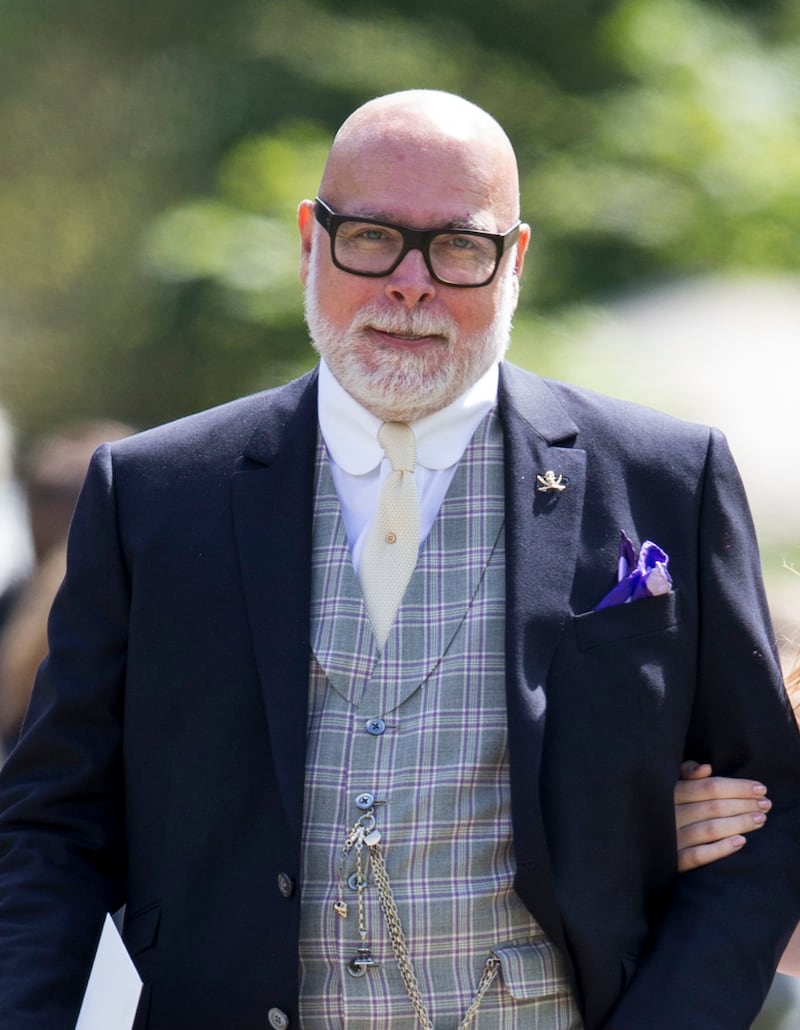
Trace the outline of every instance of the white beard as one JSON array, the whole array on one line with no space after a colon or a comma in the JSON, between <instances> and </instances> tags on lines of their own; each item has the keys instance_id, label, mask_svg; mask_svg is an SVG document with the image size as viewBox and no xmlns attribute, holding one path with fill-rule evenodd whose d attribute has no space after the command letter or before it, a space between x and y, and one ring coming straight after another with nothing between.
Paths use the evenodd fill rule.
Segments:
<instances>
[{"instance_id":1,"label":"white beard","mask_svg":"<svg viewBox=\"0 0 800 1030\"><path fill-rule=\"evenodd\" d=\"M312 255L305 292L305 317L314 347L325 360L337 381L362 406L383 420L411 422L444 408L469 389L508 348L516 297L513 269L509 268L501 283L500 299L492 322L483 330L459 341L457 323L446 315L434 316L424 309L388 311L381 305L368 306L360 310L346 329L341 330L334 326L319 307L316 263ZM374 347L363 332L367 327L402 336L431 336L443 338L441 348L426 346L418 351Z\"/></svg>"}]
</instances>

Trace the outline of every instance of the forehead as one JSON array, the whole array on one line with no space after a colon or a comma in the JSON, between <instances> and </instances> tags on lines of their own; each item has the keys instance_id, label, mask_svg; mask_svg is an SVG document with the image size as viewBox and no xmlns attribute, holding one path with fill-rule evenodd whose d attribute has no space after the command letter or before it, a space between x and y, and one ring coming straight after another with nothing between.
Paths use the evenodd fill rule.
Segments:
<instances>
[{"instance_id":1,"label":"forehead","mask_svg":"<svg viewBox=\"0 0 800 1030\"><path fill-rule=\"evenodd\" d=\"M321 187L321 195L336 211L379 218L415 227L456 225L494 231L507 228L512 222L502 203L504 186L498 170L485 152L459 141L439 140L432 142L385 138L364 141L337 157L328 168Z\"/></svg>"}]
</instances>

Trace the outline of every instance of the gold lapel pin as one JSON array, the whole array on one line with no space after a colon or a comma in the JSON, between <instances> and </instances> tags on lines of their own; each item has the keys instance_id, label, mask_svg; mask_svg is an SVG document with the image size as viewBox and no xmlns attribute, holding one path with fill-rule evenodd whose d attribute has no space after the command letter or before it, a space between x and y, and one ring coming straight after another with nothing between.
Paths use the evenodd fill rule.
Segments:
<instances>
[{"instance_id":1,"label":"gold lapel pin","mask_svg":"<svg viewBox=\"0 0 800 1030\"><path fill-rule=\"evenodd\" d=\"M566 485L568 481L563 475L557 474L552 470L547 470L544 475L537 475L537 482L540 484L538 488L538 492L561 492L566 489Z\"/></svg>"}]
</instances>

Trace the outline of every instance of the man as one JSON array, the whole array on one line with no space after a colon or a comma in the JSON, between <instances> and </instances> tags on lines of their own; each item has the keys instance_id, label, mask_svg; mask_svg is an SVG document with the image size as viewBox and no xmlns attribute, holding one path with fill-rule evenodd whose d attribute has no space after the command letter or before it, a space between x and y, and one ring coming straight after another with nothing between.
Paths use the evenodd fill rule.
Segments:
<instances>
[{"instance_id":1,"label":"man","mask_svg":"<svg viewBox=\"0 0 800 1030\"><path fill-rule=\"evenodd\" d=\"M519 222L517 169L509 140L488 114L447 93L412 91L373 100L349 117L334 141L317 198L298 209L308 319L321 367L297 382L101 449L93 461L73 525L67 576L51 617L51 655L42 668L22 741L6 764L0 794L0 1013L13 1030L72 1026L103 915L126 903L124 938L146 984L138 1024L156 1030L515 1027L639 1030L743 1030L753 1020L800 907L800 747L780 686L749 517L733 464L720 434L501 365L530 231ZM728 772L768 782L773 806L768 825L726 863L677 876L672 791L683 757L698 754ZM592 611L615 584L620 530L646 546L637 571L645 598Z\"/></svg>"}]
</instances>

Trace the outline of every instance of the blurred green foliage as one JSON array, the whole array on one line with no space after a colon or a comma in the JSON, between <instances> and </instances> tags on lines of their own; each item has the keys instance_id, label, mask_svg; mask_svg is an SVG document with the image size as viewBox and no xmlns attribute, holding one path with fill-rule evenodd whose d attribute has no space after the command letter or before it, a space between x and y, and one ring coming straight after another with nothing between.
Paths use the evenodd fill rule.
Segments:
<instances>
[{"instance_id":1,"label":"blurred green foliage","mask_svg":"<svg viewBox=\"0 0 800 1030\"><path fill-rule=\"evenodd\" d=\"M314 361L302 323L295 211L298 199L314 195L329 140L341 120L366 97L422 85L460 92L490 110L507 129L520 154L524 216L535 228L519 320L559 317L577 305L697 272L796 269L800 243L800 9L792 0L561 0L557 3L394 0L192 0L0 0L0 398L24 433L34 434L75 416L111 416L145 426L285 379Z\"/></svg>"}]
</instances>

